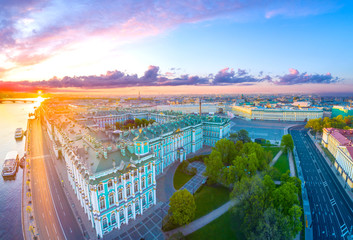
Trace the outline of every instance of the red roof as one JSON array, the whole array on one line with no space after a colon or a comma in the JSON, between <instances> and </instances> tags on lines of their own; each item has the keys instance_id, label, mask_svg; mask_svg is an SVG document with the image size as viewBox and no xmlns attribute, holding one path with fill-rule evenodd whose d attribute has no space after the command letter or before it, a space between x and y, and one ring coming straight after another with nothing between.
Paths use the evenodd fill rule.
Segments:
<instances>
[{"instance_id":1,"label":"red roof","mask_svg":"<svg viewBox=\"0 0 353 240\"><path fill-rule=\"evenodd\" d=\"M352 140L353 136L353 130L336 129L332 128L327 128L327 132L328 130L330 132L332 137L333 137L338 141L340 145L344 145L345 146L349 145L351 146L353 144L351 140Z\"/></svg>"}]
</instances>

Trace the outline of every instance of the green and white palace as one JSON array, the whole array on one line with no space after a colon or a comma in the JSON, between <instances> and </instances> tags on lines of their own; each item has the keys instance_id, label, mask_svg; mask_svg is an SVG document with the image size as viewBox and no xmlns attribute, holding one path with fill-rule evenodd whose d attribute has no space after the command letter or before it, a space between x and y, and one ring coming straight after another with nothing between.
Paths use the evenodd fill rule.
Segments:
<instances>
[{"instance_id":1,"label":"green and white palace","mask_svg":"<svg viewBox=\"0 0 353 240\"><path fill-rule=\"evenodd\" d=\"M115 229L120 229L123 224L127 224L152 206L156 204L156 176L163 173L164 169L176 161L184 161L187 155L201 149L204 145L213 146L218 140L229 136L230 126L230 120L225 118L175 114L146 112L134 112L102 111L86 114L61 111L54 112L54 106L47 105L43 107L44 121L54 152L58 158L64 159L67 168L68 180L72 187L94 229L99 237ZM111 124L137 118L154 119L155 123L136 129L131 129L126 131L114 130L106 130L103 126L107 123Z\"/></svg>"}]
</instances>

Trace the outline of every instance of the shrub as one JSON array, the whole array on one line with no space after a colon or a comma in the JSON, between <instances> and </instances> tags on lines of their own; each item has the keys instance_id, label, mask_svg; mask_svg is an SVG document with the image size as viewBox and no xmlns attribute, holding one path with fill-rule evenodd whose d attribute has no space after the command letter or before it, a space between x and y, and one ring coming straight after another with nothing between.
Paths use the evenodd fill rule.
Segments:
<instances>
[{"instance_id":1,"label":"shrub","mask_svg":"<svg viewBox=\"0 0 353 240\"><path fill-rule=\"evenodd\" d=\"M162 231L169 231L178 227L178 225L174 224L171 219L171 216L168 214L163 218L162 223Z\"/></svg>"}]
</instances>

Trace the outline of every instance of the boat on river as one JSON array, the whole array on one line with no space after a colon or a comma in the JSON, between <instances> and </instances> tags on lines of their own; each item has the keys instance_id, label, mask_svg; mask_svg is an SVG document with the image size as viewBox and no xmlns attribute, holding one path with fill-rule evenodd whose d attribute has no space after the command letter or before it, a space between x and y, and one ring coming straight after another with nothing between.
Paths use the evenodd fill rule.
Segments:
<instances>
[{"instance_id":1,"label":"boat on river","mask_svg":"<svg viewBox=\"0 0 353 240\"><path fill-rule=\"evenodd\" d=\"M21 140L23 137L23 132L22 128L17 128L15 132L15 139L17 140Z\"/></svg>"},{"instance_id":2,"label":"boat on river","mask_svg":"<svg viewBox=\"0 0 353 240\"><path fill-rule=\"evenodd\" d=\"M12 152L8 152L5 158L5 160L3 164L2 172L2 176L5 177L12 176L16 175L16 173L18 165L19 160L19 156L17 151L10 151Z\"/></svg>"}]
</instances>

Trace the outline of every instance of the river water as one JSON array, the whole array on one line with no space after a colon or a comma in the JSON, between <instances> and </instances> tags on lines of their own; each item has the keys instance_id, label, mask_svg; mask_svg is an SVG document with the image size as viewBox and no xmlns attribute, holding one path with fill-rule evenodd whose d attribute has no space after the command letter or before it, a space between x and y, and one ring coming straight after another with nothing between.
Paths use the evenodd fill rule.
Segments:
<instances>
[{"instance_id":1,"label":"river water","mask_svg":"<svg viewBox=\"0 0 353 240\"><path fill-rule=\"evenodd\" d=\"M10 179L4 178L0 175L0 239L23 239L21 220L21 199L22 181L23 171L19 166L16 176ZM13 103L4 103L0 105L0 168L2 171L2 166L7 152L15 150L19 152L21 158L24 153L25 137L20 141L16 141L14 137L15 129L21 127L26 131L28 114L34 112L34 107L38 106L38 103L31 104Z\"/></svg>"}]
</instances>

